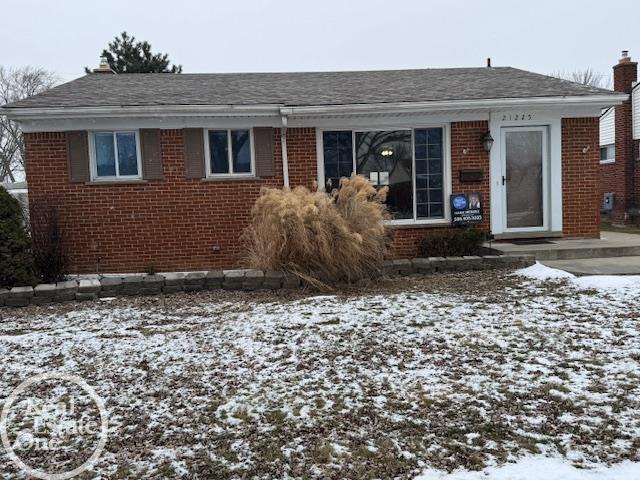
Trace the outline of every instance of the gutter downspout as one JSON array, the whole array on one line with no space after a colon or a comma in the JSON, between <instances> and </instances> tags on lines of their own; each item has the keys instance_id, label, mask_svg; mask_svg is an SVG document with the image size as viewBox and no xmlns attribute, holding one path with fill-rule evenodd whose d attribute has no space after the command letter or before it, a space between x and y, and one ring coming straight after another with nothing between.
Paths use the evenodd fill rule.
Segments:
<instances>
[{"instance_id":1,"label":"gutter downspout","mask_svg":"<svg viewBox=\"0 0 640 480\"><path fill-rule=\"evenodd\" d=\"M281 119L282 123L281 132L281 151L282 157L283 179L283 185L285 189L289 189L290 186L289 181L288 156L287 147L287 129L288 119L287 115L282 111Z\"/></svg>"}]
</instances>

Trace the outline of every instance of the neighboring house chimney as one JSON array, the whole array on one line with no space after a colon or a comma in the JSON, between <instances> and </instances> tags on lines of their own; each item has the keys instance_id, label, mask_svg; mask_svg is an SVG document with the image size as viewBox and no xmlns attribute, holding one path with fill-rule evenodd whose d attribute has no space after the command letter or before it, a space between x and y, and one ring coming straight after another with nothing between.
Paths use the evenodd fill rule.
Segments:
<instances>
[{"instance_id":1,"label":"neighboring house chimney","mask_svg":"<svg viewBox=\"0 0 640 480\"><path fill-rule=\"evenodd\" d=\"M624 50L618 64L613 67L614 87L615 91L629 94L629 99L615 107L615 152L616 174L616 188L612 221L625 223L629 218L629 209L637 206L635 191L635 161L632 121L632 104L631 95L634 84L637 80L637 62L632 61L628 51Z\"/></svg>"},{"instance_id":2,"label":"neighboring house chimney","mask_svg":"<svg viewBox=\"0 0 640 480\"><path fill-rule=\"evenodd\" d=\"M115 74L115 73L110 67L107 60L103 55L101 58L100 56L100 62L98 68L93 69L92 73L102 73Z\"/></svg>"}]
</instances>

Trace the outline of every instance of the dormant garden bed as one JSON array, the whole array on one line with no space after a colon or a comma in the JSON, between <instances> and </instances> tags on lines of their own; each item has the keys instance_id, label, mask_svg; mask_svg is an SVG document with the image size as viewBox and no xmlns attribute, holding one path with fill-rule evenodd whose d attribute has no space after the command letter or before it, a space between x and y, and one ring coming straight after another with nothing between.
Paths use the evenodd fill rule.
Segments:
<instances>
[{"instance_id":1,"label":"dormant garden bed","mask_svg":"<svg viewBox=\"0 0 640 480\"><path fill-rule=\"evenodd\" d=\"M548 479L559 472L566 478L638 478L640 415L640 283L638 279L572 279L538 265L523 271L533 279L502 270L454 273L420 277L399 277L334 295L310 296L300 291L254 292L211 291L160 296L128 297L0 310L0 399L29 375L54 370L83 376L105 401L112 426L106 451L92 473L111 478L375 478L486 479L473 471L488 469L493 478L539 479L541 464L549 469ZM0 451L0 477L14 478L17 472Z\"/></svg>"},{"instance_id":2,"label":"dormant garden bed","mask_svg":"<svg viewBox=\"0 0 640 480\"><path fill-rule=\"evenodd\" d=\"M152 274L104 275L87 275L56 283L14 287L10 289L0 289L0 306L17 307L74 301L84 301L107 297L167 294L219 289L252 291L261 289L270 290L295 289L306 286L299 276L279 271L264 271L248 269L236 269L234 270L222 270ZM423 275L461 271L487 270L498 268L516 268L529 265L534 262L533 257L526 255L510 255L498 256L441 257L419 258L411 260L392 260L385 262L382 273L387 276L404 275Z\"/></svg>"}]
</instances>

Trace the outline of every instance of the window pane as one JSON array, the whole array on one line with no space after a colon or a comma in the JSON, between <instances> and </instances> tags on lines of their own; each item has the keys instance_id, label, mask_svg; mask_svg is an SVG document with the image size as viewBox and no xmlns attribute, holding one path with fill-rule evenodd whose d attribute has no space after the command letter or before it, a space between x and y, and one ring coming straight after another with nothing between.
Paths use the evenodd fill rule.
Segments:
<instances>
[{"instance_id":1,"label":"window pane","mask_svg":"<svg viewBox=\"0 0 640 480\"><path fill-rule=\"evenodd\" d=\"M112 133L96 133L94 137L95 143L95 149L97 173L97 177L111 176L116 176L115 157L114 146Z\"/></svg>"},{"instance_id":2,"label":"window pane","mask_svg":"<svg viewBox=\"0 0 640 480\"><path fill-rule=\"evenodd\" d=\"M323 135L324 168L325 172L325 189L328 191L339 187L339 181L341 177L350 177L353 170L352 131L325 131Z\"/></svg>"},{"instance_id":3,"label":"window pane","mask_svg":"<svg viewBox=\"0 0 640 480\"><path fill-rule=\"evenodd\" d=\"M116 133L116 137L118 152L118 158L119 176L133 176L138 175L137 152L135 133L130 132L128 133Z\"/></svg>"},{"instance_id":4,"label":"window pane","mask_svg":"<svg viewBox=\"0 0 640 480\"><path fill-rule=\"evenodd\" d=\"M228 148L227 130L214 130L208 132L210 153L210 170L212 174L221 173L229 173Z\"/></svg>"},{"instance_id":5,"label":"window pane","mask_svg":"<svg viewBox=\"0 0 640 480\"><path fill-rule=\"evenodd\" d=\"M609 160L613 160L615 157L615 145L608 145L600 147L600 157L601 161Z\"/></svg>"},{"instance_id":6,"label":"window pane","mask_svg":"<svg viewBox=\"0 0 640 480\"><path fill-rule=\"evenodd\" d=\"M236 130L231 132L233 166L233 173L251 173L251 151L249 130Z\"/></svg>"},{"instance_id":7,"label":"window pane","mask_svg":"<svg viewBox=\"0 0 640 480\"><path fill-rule=\"evenodd\" d=\"M386 200L394 219L410 219L414 217L413 206L413 185L411 131L406 130L382 131L356 132L356 170L357 174L370 178L378 179L378 186L388 185L390 190Z\"/></svg>"},{"instance_id":8,"label":"window pane","mask_svg":"<svg viewBox=\"0 0 640 480\"><path fill-rule=\"evenodd\" d=\"M544 226L544 187L543 176L544 154L544 133L539 130L527 130L522 129L515 131L508 131L505 135L506 190L507 228L538 227Z\"/></svg>"},{"instance_id":9,"label":"window pane","mask_svg":"<svg viewBox=\"0 0 640 480\"><path fill-rule=\"evenodd\" d=\"M421 175L417 174L416 177L416 189L426 189L428 186L428 176L426 175Z\"/></svg>"},{"instance_id":10,"label":"window pane","mask_svg":"<svg viewBox=\"0 0 640 480\"><path fill-rule=\"evenodd\" d=\"M416 194L417 218L442 218L444 214L443 170L443 136L441 128L415 129L415 144L416 166L417 173L428 174L420 177L416 184ZM417 160L426 156L427 160Z\"/></svg>"},{"instance_id":11,"label":"window pane","mask_svg":"<svg viewBox=\"0 0 640 480\"><path fill-rule=\"evenodd\" d=\"M443 217L444 215L443 204L441 203L434 203L430 204L429 216L432 217Z\"/></svg>"}]
</instances>

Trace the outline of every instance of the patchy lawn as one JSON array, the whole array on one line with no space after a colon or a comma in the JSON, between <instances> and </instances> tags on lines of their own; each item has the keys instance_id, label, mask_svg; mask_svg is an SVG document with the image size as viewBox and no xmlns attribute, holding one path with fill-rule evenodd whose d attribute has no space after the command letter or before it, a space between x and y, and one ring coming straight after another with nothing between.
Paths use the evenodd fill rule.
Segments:
<instances>
[{"instance_id":1,"label":"patchy lawn","mask_svg":"<svg viewBox=\"0 0 640 480\"><path fill-rule=\"evenodd\" d=\"M601 232L614 232L623 233L640 234L640 226L632 224L623 226L614 225L608 222L601 222L600 226Z\"/></svg>"},{"instance_id":2,"label":"patchy lawn","mask_svg":"<svg viewBox=\"0 0 640 480\"><path fill-rule=\"evenodd\" d=\"M522 459L550 457L568 468L590 468L640 459L640 281L629 277L611 289L608 282L559 278L543 280L514 276L504 272L480 272L397 280L335 296L218 292L104 301L17 310L0 309L0 399L29 375L57 370L83 376L105 400L113 426L107 448L93 472L114 478L148 477L253 478L412 478L427 471L425 478L445 478L445 471L475 471ZM14 478L17 472L0 450L0 477ZM541 279L548 273L542 266L528 272Z\"/></svg>"}]
</instances>

